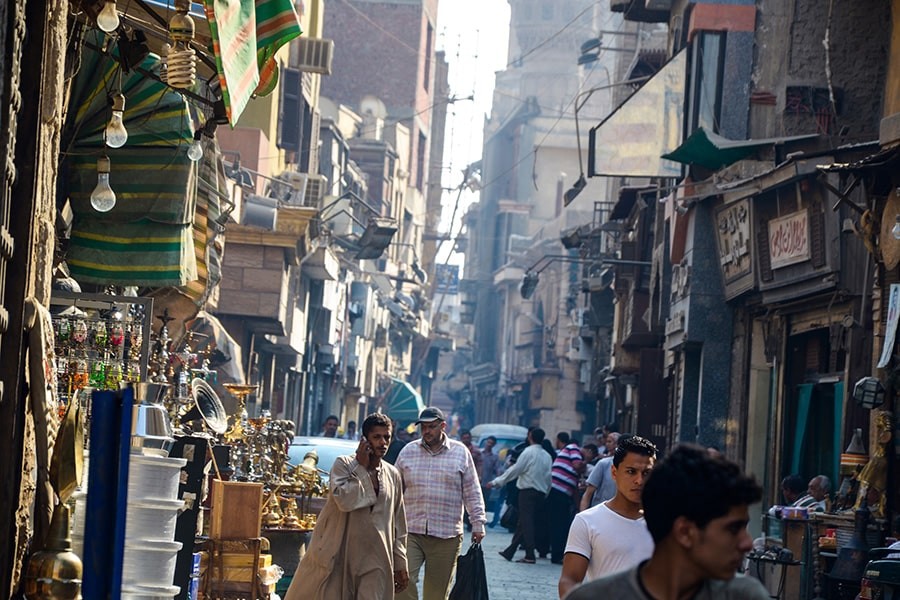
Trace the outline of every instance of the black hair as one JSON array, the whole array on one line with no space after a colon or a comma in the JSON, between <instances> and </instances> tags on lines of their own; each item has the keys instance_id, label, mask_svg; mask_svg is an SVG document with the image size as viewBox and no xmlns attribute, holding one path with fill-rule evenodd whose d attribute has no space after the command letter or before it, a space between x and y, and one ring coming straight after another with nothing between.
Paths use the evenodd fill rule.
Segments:
<instances>
[{"instance_id":1,"label":"black hair","mask_svg":"<svg viewBox=\"0 0 900 600\"><path fill-rule=\"evenodd\" d=\"M460 438L461 437L468 434L470 435L471 433L472 432L468 429L461 429L459 433Z\"/></svg>"},{"instance_id":2,"label":"black hair","mask_svg":"<svg viewBox=\"0 0 900 600\"><path fill-rule=\"evenodd\" d=\"M599 454L599 449L597 445L592 443L587 443L582 446L582 448L586 448L590 450L595 454Z\"/></svg>"},{"instance_id":3,"label":"black hair","mask_svg":"<svg viewBox=\"0 0 900 600\"><path fill-rule=\"evenodd\" d=\"M558 441L563 443L567 445L570 441L570 437L568 433L566 432L559 432L556 437Z\"/></svg>"},{"instance_id":4,"label":"black hair","mask_svg":"<svg viewBox=\"0 0 900 600\"><path fill-rule=\"evenodd\" d=\"M497 438L495 436L491 435L487 437L486 440L491 440L495 442L495 443L497 442Z\"/></svg>"},{"instance_id":5,"label":"black hair","mask_svg":"<svg viewBox=\"0 0 900 600\"><path fill-rule=\"evenodd\" d=\"M743 474L738 465L722 457L711 456L706 448L692 444L680 444L666 457L654 467L645 483L642 495L645 522L656 545L669 535L677 517L684 517L703 529L712 520L726 515L733 507L753 504L762 498L762 490L753 477Z\"/></svg>"},{"instance_id":6,"label":"black hair","mask_svg":"<svg viewBox=\"0 0 900 600\"><path fill-rule=\"evenodd\" d=\"M626 434L622 434L619 439L613 455L613 464L616 468L622 463L628 453L632 453L656 459L658 451L657 446L645 438L638 436Z\"/></svg>"},{"instance_id":7,"label":"black hair","mask_svg":"<svg viewBox=\"0 0 900 600\"><path fill-rule=\"evenodd\" d=\"M333 419L334 420L340 422L340 419L335 415L330 415L326 417L326 418L323 422L323 423Z\"/></svg>"},{"instance_id":8,"label":"black hair","mask_svg":"<svg viewBox=\"0 0 900 600\"><path fill-rule=\"evenodd\" d=\"M796 474L792 474L785 477L781 482L782 488L798 494L804 494L807 490L807 482L803 478Z\"/></svg>"},{"instance_id":9,"label":"black hair","mask_svg":"<svg viewBox=\"0 0 900 600\"><path fill-rule=\"evenodd\" d=\"M362 427L362 433L363 437L367 437L368 433L375 427L380 426L386 427L392 431L391 419L382 413L373 413L368 415L364 421Z\"/></svg>"},{"instance_id":10,"label":"black hair","mask_svg":"<svg viewBox=\"0 0 900 600\"><path fill-rule=\"evenodd\" d=\"M532 429L531 428L530 433L531 437L534 443L541 444L545 438L545 434L544 430L538 427L536 427Z\"/></svg>"}]
</instances>

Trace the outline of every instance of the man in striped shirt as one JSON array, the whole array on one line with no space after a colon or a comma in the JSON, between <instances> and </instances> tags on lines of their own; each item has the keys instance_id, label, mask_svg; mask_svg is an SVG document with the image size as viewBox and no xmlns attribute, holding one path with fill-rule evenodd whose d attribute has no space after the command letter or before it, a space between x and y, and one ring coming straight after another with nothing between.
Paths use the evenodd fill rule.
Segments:
<instances>
[{"instance_id":1,"label":"man in striped shirt","mask_svg":"<svg viewBox=\"0 0 900 600\"><path fill-rule=\"evenodd\" d=\"M400 452L395 464L403 479L408 534L407 545L407 557L410 582L406 590L395 595L396 600L417 600L419 572L424 563L423 600L445 600L449 594L463 537L463 509L467 510L472 528L472 542L480 542L484 537L486 518L484 503L477 470L469 450L459 441L449 439L445 432L446 424L442 410L429 406L421 412L417 423L421 430L421 439L407 444Z\"/></svg>"},{"instance_id":2,"label":"man in striped shirt","mask_svg":"<svg viewBox=\"0 0 900 600\"><path fill-rule=\"evenodd\" d=\"M551 487L547 501L549 516L550 550L552 564L562 564L568 532L574 515L574 496L577 488L580 475L585 467L580 448L577 443L572 443L569 434L565 432L559 432L556 439L557 456L552 465L552 474Z\"/></svg>"}]
</instances>

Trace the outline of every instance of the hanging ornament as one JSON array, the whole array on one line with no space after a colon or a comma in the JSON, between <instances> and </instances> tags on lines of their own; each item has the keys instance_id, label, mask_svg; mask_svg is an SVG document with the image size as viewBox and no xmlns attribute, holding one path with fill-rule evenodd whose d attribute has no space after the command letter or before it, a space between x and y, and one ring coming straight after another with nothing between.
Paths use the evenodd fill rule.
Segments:
<instances>
[{"instance_id":1,"label":"hanging ornament","mask_svg":"<svg viewBox=\"0 0 900 600\"><path fill-rule=\"evenodd\" d=\"M200 160L203 156L202 139L202 129L198 129L194 134L194 140L187 149L187 156L191 161L196 162Z\"/></svg>"},{"instance_id":2,"label":"hanging ornament","mask_svg":"<svg viewBox=\"0 0 900 600\"><path fill-rule=\"evenodd\" d=\"M109 183L110 165L110 158L103 156L97 160L98 182L91 194L90 198L91 206L98 212L104 213L110 211L116 205L116 196Z\"/></svg>"},{"instance_id":3,"label":"hanging ornament","mask_svg":"<svg viewBox=\"0 0 900 600\"><path fill-rule=\"evenodd\" d=\"M110 33L118 29L120 23L115 0L106 0L102 9L96 18L97 25L103 32Z\"/></svg>"},{"instance_id":4,"label":"hanging ornament","mask_svg":"<svg viewBox=\"0 0 900 600\"><path fill-rule=\"evenodd\" d=\"M176 0L175 7L175 13L169 23L169 34L172 41L172 45L168 52L166 61L167 69L167 84L174 88L190 88L196 83L196 53L189 43L194 39L195 28L193 20L188 14L190 3L185 0Z\"/></svg>"},{"instance_id":5,"label":"hanging ornament","mask_svg":"<svg viewBox=\"0 0 900 600\"><path fill-rule=\"evenodd\" d=\"M123 94L119 93L111 97L112 103L112 114L105 131L106 145L112 148L120 148L125 144L128 138L128 133L123 122L123 115L125 107L125 98Z\"/></svg>"}]
</instances>

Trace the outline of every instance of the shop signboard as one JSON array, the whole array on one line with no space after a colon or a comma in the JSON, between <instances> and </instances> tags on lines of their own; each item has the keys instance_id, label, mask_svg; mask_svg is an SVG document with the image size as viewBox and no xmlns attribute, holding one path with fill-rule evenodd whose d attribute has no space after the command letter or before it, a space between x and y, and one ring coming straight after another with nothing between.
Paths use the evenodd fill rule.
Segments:
<instances>
[{"instance_id":1,"label":"shop signboard","mask_svg":"<svg viewBox=\"0 0 900 600\"><path fill-rule=\"evenodd\" d=\"M801 210L782 217L776 218L769 221L768 232L768 242L772 270L809 260L810 254L808 210Z\"/></svg>"}]
</instances>

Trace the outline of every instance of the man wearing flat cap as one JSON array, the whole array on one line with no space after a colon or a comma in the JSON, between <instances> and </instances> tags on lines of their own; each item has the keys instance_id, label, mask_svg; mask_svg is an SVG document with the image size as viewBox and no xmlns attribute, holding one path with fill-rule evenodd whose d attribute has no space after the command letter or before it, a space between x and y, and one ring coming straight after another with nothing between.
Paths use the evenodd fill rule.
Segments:
<instances>
[{"instance_id":1,"label":"man wearing flat cap","mask_svg":"<svg viewBox=\"0 0 900 600\"><path fill-rule=\"evenodd\" d=\"M468 512L472 528L472 542L480 542L484 537L486 518L485 508L478 474L470 452L461 442L449 439L445 432L446 423L442 411L435 407L427 407L419 414L420 439L409 443L401 450L395 464L403 479L408 534L407 545L407 557L410 582L404 591L395 595L397 600L418 600L417 586L420 570L424 564L423 600L445 600L449 594L463 537L463 509Z\"/></svg>"}]
</instances>

